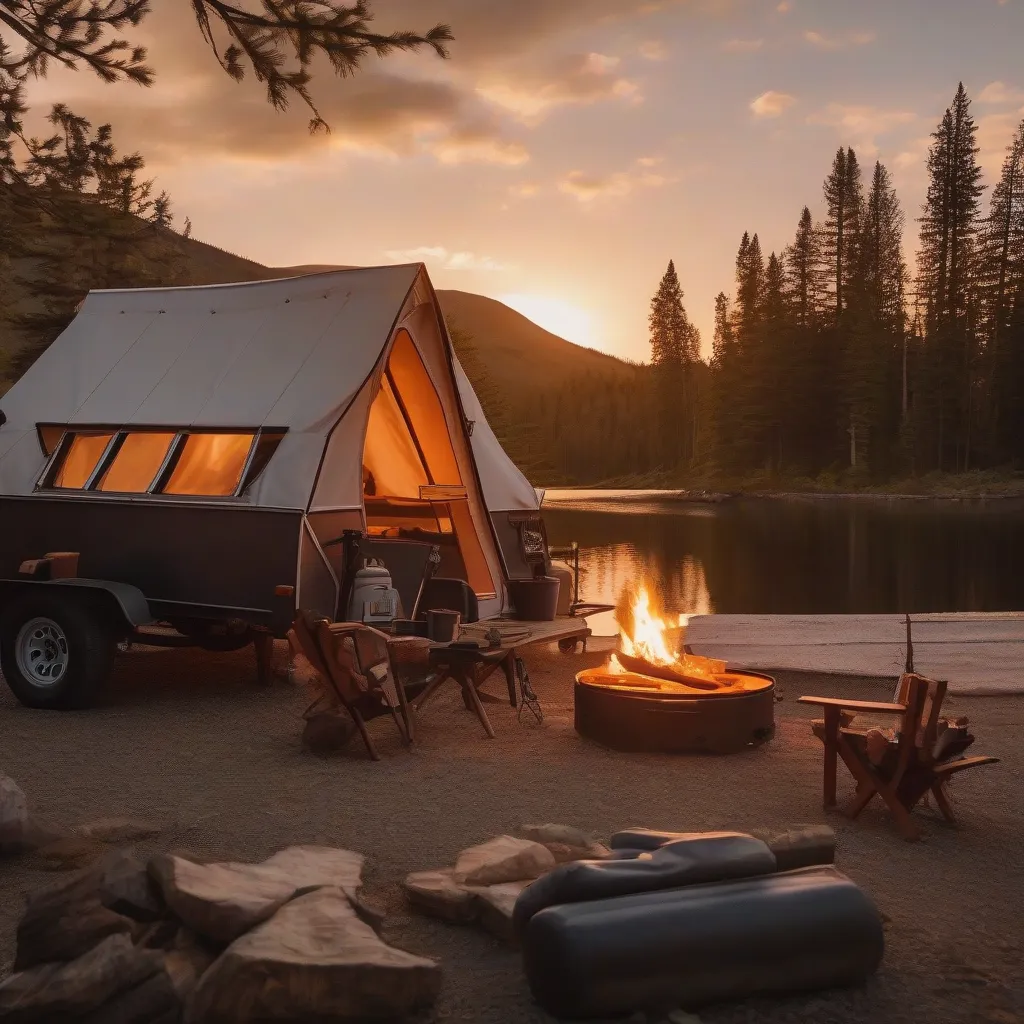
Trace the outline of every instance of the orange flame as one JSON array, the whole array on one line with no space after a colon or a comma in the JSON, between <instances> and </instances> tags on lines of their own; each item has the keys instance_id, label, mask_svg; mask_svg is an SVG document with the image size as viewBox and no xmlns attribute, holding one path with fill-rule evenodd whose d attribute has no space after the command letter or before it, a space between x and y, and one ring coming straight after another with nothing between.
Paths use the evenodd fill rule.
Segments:
<instances>
[{"instance_id":1,"label":"orange flame","mask_svg":"<svg viewBox=\"0 0 1024 1024\"><path fill-rule=\"evenodd\" d=\"M684 674L708 677L723 673L726 667L725 662L682 653L678 630L687 626L689 616L685 614L669 617L655 610L648 587L642 585L637 588L620 625L620 648L623 654L643 661L651 665L670 668ZM610 658L607 671L614 675L628 674L613 652Z\"/></svg>"}]
</instances>

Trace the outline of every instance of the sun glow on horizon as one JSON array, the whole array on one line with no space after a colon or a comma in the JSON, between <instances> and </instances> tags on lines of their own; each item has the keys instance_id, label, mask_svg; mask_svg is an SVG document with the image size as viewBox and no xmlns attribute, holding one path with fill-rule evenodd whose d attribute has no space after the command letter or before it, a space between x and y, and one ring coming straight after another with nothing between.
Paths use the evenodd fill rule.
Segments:
<instances>
[{"instance_id":1,"label":"sun glow on horizon","mask_svg":"<svg viewBox=\"0 0 1024 1024\"><path fill-rule=\"evenodd\" d=\"M588 311L563 300L547 296L522 293L498 295L498 300L520 313L544 329L568 341L591 348L599 348L601 340L593 317Z\"/></svg>"}]
</instances>

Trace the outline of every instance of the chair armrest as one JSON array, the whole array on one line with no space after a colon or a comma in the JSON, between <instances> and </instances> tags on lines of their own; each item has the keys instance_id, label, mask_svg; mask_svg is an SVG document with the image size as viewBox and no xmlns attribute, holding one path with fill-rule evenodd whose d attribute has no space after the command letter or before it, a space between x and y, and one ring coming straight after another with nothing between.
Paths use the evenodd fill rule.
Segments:
<instances>
[{"instance_id":1,"label":"chair armrest","mask_svg":"<svg viewBox=\"0 0 1024 1024\"><path fill-rule=\"evenodd\" d=\"M907 706L899 703L893 703L808 696L799 697L797 702L818 706L825 708L830 707L854 711L901 714L907 711Z\"/></svg>"},{"instance_id":2,"label":"chair armrest","mask_svg":"<svg viewBox=\"0 0 1024 1024\"><path fill-rule=\"evenodd\" d=\"M335 622L328 625L329 631L334 635L347 636L362 633L373 635L387 643L391 641L393 637L365 623L358 623Z\"/></svg>"}]
</instances>

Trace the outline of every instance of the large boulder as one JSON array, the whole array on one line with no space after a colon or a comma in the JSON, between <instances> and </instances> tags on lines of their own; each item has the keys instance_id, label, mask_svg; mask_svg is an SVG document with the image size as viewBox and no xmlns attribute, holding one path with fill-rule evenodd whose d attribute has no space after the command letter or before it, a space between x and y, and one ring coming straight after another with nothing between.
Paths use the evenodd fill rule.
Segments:
<instances>
[{"instance_id":1,"label":"large boulder","mask_svg":"<svg viewBox=\"0 0 1024 1024\"><path fill-rule=\"evenodd\" d=\"M80 1018L95 1011L117 995L141 984L161 969L163 958L158 952L136 948L127 935L116 934L108 937L82 956L68 963L46 963L12 975L0 984L0 1018L7 1024L52 1024L57 1021ZM95 1018L106 1023L113 1019L102 1015Z\"/></svg>"},{"instance_id":2,"label":"large boulder","mask_svg":"<svg viewBox=\"0 0 1024 1024\"><path fill-rule=\"evenodd\" d=\"M556 867L555 858L545 846L538 842L502 835L487 842L463 851L458 856L454 871L454 879L457 883L472 886L486 886L503 883L536 879Z\"/></svg>"},{"instance_id":3,"label":"large boulder","mask_svg":"<svg viewBox=\"0 0 1024 1024\"><path fill-rule=\"evenodd\" d=\"M17 930L16 971L42 963L75 960L110 935L134 933L137 922L156 920L162 910L162 903L147 876L146 867L128 852L112 850L90 867L54 882L30 895Z\"/></svg>"},{"instance_id":4,"label":"large boulder","mask_svg":"<svg viewBox=\"0 0 1024 1024\"><path fill-rule=\"evenodd\" d=\"M260 864L228 863L198 864L177 856L160 855L150 862L150 870L159 884L168 905L185 924L201 935L223 944L229 943L272 916L298 892L329 885L354 894L360 883L363 856L349 851L313 846L298 846L285 849Z\"/></svg>"},{"instance_id":5,"label":"large boulder","mask_svg":"<svg viewBox=\"0 0 1024 1024\"><path fill-rule=\"evenodd\" d=\"M247 1024L258 1021L399 1019L432 1005L439 994L441 979L439 964L388 946L357 915L345 893L340 888L322 888L293 898L269 919L235 941L203 976L190 1002L187 1021L201 1024Z\"/></svg>"},{"instance_id":6,"label":"large boulder","mask_svg":"<svg viewBox=\"0 0 1024 1024\"><path fill-rule=\"evenodd\" d=\"M0 853L21 852L29 824L29 819L25 794L12 779L4 775L0 775Z\"/></svg>"}]
</instances>

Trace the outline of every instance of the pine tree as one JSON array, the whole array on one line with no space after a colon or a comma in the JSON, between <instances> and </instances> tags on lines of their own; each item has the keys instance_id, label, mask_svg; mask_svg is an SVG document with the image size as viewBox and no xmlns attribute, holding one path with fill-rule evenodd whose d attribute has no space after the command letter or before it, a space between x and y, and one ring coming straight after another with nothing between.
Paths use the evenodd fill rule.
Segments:
<instances>
[{"instance_id":1,"label":"pine tree","mask_svg":"<svg viewBox=\"0 0 1024 1024\"><path fill-rule=\"evenodd\" d=\"M384 34L372 31L373 14L368 0L261 0L258 10L220 0L191 0L200 36L226 74L240 82L248 70L266 89L268 102L277 110L286 109L291 98L297 98L312 111L311 129L327 128L311 94L312 67L328 65L338 77L346 78L357 72L368 57L428 48L444 59L448 56L447 45L453 38L449 25L437 25L422 35L407 30ZM4 0L0 5L0 87L6 75L22 82L29 76L43 76L53 62L75 69L83 65L107 82L130 81L148 86L154 80L145 49L129 41L124 34L144 21L154 8L150 0L47 0L43 2ZM0 118L8 109L0 88Z\"/></svg>"},{"instance_id":2,"label":"pine tree","mask_svg":"<svg viewBox=\"0 0 1024 1024\"><path fill-rule=\"evenodd\" d=\"M649 322L652 364L657 381L662 447L667 468L689 463L692 457L695 433L696 395L693 389L693 365L699 356L699 334L690 322L683 304L683 293L674 264L671 259L651 303Z\"/></svg>"},{"instance_id":3,"label":"pine tree","mask_svg":"<svg viewBox=\"0 0 1024 1024\"><path fill-rule=\"evenodd\" d=\"M822 255L829 267L829 288L837 323L849 304L848 290L855 268L863 200L860 168L854 150L839 148L834 160L832 170L823 187L827 213L823 237Z\"/></svg>"},{"instance_id":4,"label":"pine tree","mask_svg":"<svg viewBox=\"0 0 1024 1024\"><path fill-rule=\"evenodd\" d=\"M954 99L935 132L928 160L929 186L921 220L918 290L925 304L925 326L923 402L919 410L928 420L918 424L929 434L937 468L969 468L977 367L976 283L980 198L984 189L978 162L977 127L970 112L970 101L961 82Z\"/></svg>"},{"instance_id":5,"label":"pine tree","mask_svg":"<svg viewBox=\"0 0 1024 1024\"><path fill-rule=\"evenodd\" d=\"M1008 149L1000 177L992 192L990 210L983 232L981 275L986 296L987 359L986 365L991 426L998 456L1005 459L1024 454L1024 447L1018 427L1022 418L1014 407L1023 397L1016 383L1024 377L1024 366L1018 365L1024 357L1024 352L1007 346L1019 300L1024 293L1024 123L1021 123Z\"/></svg>"},{"instance_id":6,"label":"pine tree","mask_svg":"<svg viewBox=\"0 0 1024 1024\"><path fill-rule=\"evenodd\" d=\"M801 328L811 328L820 312L820 237L814 226L810 209L804 206L794 242L784 250L783 257L786 274L786 284L797 325Z\"/></svg>"}]
</instances>

